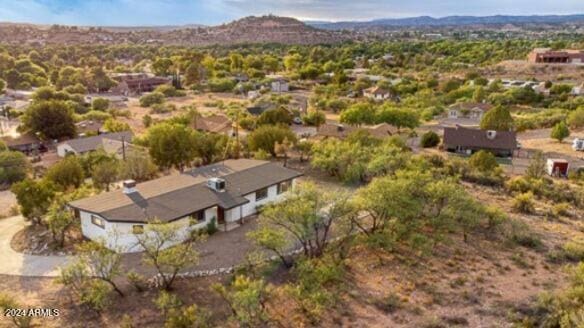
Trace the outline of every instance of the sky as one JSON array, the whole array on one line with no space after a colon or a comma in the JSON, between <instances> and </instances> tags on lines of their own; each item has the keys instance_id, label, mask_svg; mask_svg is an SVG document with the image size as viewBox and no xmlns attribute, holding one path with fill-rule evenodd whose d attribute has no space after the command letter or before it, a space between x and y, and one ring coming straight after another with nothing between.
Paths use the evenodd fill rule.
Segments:
<instances>
[{"instance_id":1,"label":"sky","mask_svg":"<svg viewBox=\"0 0 584 328\"><path fill-rule=\"evenodd\" d=\"M584 13L584 0L410 0L406 1L400 0L0 0L0 21L9 22L23 22L45 24L117 26L183 25L188 24L216 25L249 15L259 15L270 14L295 17L304 20L324 20L331 21L354 20L368 20L382 18L408 17L426 15L436 17L455 15L470 15L483 16L500 14L511 15L577 14Z\"/></svg>"}]
</instances>

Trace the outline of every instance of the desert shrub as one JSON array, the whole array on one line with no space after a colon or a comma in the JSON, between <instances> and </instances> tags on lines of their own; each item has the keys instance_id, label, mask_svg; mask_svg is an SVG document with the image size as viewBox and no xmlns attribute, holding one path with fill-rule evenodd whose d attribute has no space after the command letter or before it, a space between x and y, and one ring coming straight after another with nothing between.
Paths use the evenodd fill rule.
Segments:
<instances>
[{"instance_id":1,"label":"desert shrub","mask_svg":"<svg viewBox=\"0 0 584 328\"><path fill-rule=\"evenodd\" d=\"M157 87L154 91L154 92L158 92L163 94L166 97L182 97L186 96L186 92L181 90L177 90L174 86L166 84L165 85L161 85Z\"/></svg>"},{"instance_id":2,"label":"desert shrub","mask_svg":"<svg viewBox=\"0 0 584 328\"><path fill-rule=\"evenodd\" d=\"M139 101L140 101L140 106L143 107L150 107L155 104L161 104L165 102L165 95L159 92L152 92L141 97Z\"/></svg>"},{"instance_id":3,"label":"desert shrub","mask_svg":"<svg viewBox=\"0 0 584 328\"><path fill-rule=\"evenodd\" d=\"M584 242L581 242L574 240L570 241L569 241L562 246L562 250L565 258L570 261L577 262L584 261Z\"/></svg>"},{"instance_id":4,"label":"desert shrub","mask_svg":"<svg viewBox=\"0 0 584 328\"><path fill-rule=\"evenodd\" d=\"M562 203L554 204L552 208L551 209L551 215L554 217L561 217L561 216L565 217L569 217L570 215L570 204L566 203Z\"/></svg>"},{"instance_id":5,"label":"desert shrub","mask_svg":"<svg viewBox=\"0 0 584 328\"><path fill-rule=\"evenodd\" d=\"M543 250L543 243L537 234L536 234L530 229L528 225L521 221L514 220L510 220L504 231L504 234L508 242L509 242L513 245L515 245L537 250Z\"/></svg>"},{"instance_id":6,"label":"desert shrub","mask_svg":"<svg viewBox=\"0 0 584 328\"><path fill-rule=\"evenodd\" d=\"M422 135L420 143L421 143L422 147L427 148L431 148L437 146L440 142L440 137L436 133L432 131L429 131Z\"/></svg>"},{"instance_id":7,"label":"desert shrub","mask_svg":"<svg viewBox=\"0 0 584 328\"><path fill-rule=\"evenodd\" d=\"M214 216L206 226L206 231L208 235L212 235L216 233L218 231L216 219Z\"/></svg>"},{"instance_id":8,"label":"desert shrub","mask_svg":"<svg viewBox=\"0 0 584 328\"><path fill-rule=\"evenodd\" d=\"M534 205L533 198L534 198L533 193L529 192L525 193L519 194L518 195L514 197L513 204L513 209L518 212L527 214L532 213L536 210Z\"/></svg>"},{"instance_id":9,"label":"desert shrub","mask_svg":"<svg viewBox=\"0 0 584 328\"><path fill-rule=\"evenodd\" d=\"M572 327L580 327L584 326L584 261L571 268L570 286L565 289L556 293L550 293L548 292L541 294L533 310L529 316L524 318L524 322L533 323L536 327L535 323L542 323L541 327L559 327L563 328Z\"/></svg>"},{"instance_id":10,"label":"desert shrub","mask_svg":"<svg viewBox=\"0 0 584 328\"><path fill-rule=\"evenodd\" d=\"M208 86L210 91L213 92L228 92L232 91L236 84L237 83L233 80L229 78L217 78L213 79L208 80Z\"/></svg>"},{"instance_id":11,"label":"desert shrub","mask_svg":"<svg viewBox=\"0 0 584 328\"><path fill-rule=\"evenodd\" d=\"M325 311L328 308L336 303L338 299L338 288L340 288L343 280L344 272L343 266L329 258L321 259L302 259L297 262L294 271L296 280L287 290L298 302L303 313L305 313L312 322L317 322Z\"/></svg>"},{"instance_id":12,"label":"desert shrub","mask_svg":"<svg viewBox=\"0 0 584 328\"><path fill-rule=\"evenodd\" d=\"M163 104L154 104L152 105L150 110L150 114L160 114L169 113L175 111L176 111L176 106L173 104L167 104L161 103Z\"/></svg>"}]
</instances>

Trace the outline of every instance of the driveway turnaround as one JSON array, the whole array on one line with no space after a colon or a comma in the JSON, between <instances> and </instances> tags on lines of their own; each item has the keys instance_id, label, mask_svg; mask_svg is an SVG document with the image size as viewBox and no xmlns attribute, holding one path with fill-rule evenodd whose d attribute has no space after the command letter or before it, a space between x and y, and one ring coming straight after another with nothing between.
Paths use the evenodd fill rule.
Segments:
<instances>
[{"instance_id":1,"label":"driveway turnaround","mask_svg":"<svg viewBox=\"0 0 584 328\"><path fill-rule=\"evenodd\" d=\"M43 277L55 277L59 275L59 268L71 260L71 257L65 256L49 256L29 255L17 252L12 249L10 244L13 237L16 233L25 228L26 224L22 216L16 216L4 219L0 219L0 274L20 276Z\"/></svg>"}]
</instances>

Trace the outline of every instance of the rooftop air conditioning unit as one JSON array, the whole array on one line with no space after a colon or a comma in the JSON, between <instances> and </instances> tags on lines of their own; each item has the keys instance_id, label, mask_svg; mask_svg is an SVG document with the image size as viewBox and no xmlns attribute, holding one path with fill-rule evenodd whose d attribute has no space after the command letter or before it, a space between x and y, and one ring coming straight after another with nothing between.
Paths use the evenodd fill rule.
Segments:
<instances>
[{"instance_id":1,"label":"rooftop air conditioning unit","mask_svg":"<svg viewBox=\"0 0 584 328\"><path fill-rule=\"evenodd\" d=\"M136 185L136 181L134 180L126 180L124 181L123 182L123 193L126 194L130 194L136 192L137 190L135 189Z\"/></svg>"},{"instance_id":2,"label":"rooftop air conditioning unit","mask_svg":"<svg viewBox=\"0 0 584 328\"><path fill-rule=\"evenodd\" d=\"M495 139L497 132L493 130L489 130L488 132L487 130L487 138L491 140Z\"/></svg>"},{"instance_id":3,"label":"rooftop air conditioning unit","mask_svg":"<svg viewBox=\"0 0 584 328\"><path fill-rule=\"evenodd\" d=\"M211 189L217 192L224 192L226 183L224 179L218 178L212 178L207 181L207 186Z\"/></svg>"}]
</instances>

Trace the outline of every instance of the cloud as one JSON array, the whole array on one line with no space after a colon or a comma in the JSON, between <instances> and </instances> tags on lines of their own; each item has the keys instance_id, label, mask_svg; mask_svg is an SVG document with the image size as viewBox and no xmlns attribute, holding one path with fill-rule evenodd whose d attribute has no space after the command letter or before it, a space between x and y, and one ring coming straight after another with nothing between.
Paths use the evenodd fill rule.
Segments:
<instances>
[{"instance_id":1,"label":"cloud","mask_svg":"<svg viewBox=\"0 0 584 328\"><path fill-rule=\"evenodd\" d=\"M217 24L248 15L273 14L308 19L343 20L365 20L388 17L404 17L424 15L436 16L464 15L523 14L559 14L584 13L584 0L564 0L560 2L545 0L358 0L0 0L0 21L26 22L54 24L97 25L175 25L198 23L207 24Z\"/></svg>"}]
</instances>

